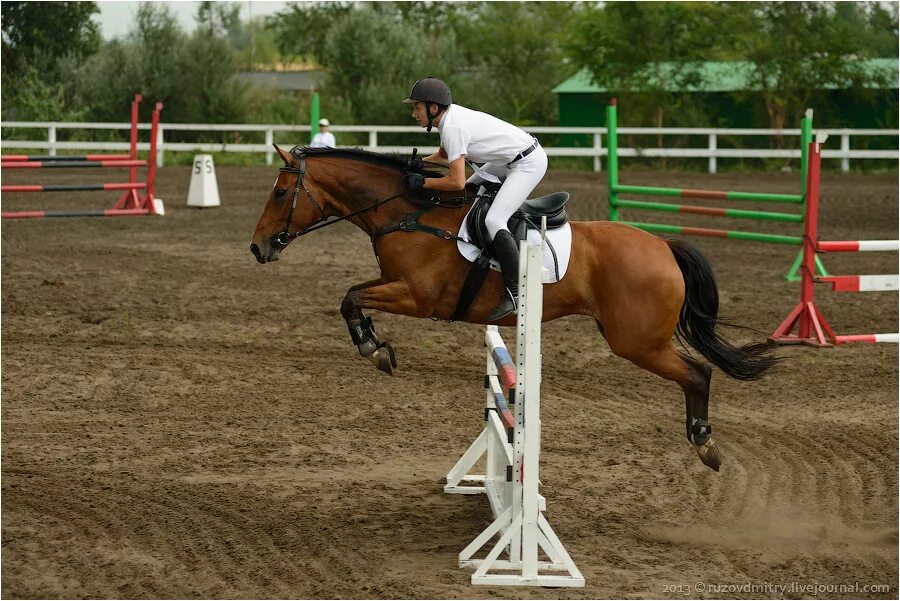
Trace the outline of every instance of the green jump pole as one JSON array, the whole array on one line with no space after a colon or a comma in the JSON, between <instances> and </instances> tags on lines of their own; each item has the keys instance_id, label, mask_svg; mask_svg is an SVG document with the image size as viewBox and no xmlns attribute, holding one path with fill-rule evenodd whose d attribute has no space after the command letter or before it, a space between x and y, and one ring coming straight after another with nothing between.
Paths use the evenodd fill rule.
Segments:
<instances>
[{"instance_id":1,"label":"green jump pole","mask_svg":"<svg viewBox=\"0 0 900 601\"><path fill-rule=\"evenodd\" d=\"M808 175L809 147L812 140L813 109L807 109L804 116L801 120L801 180L803 203L802 207L804 216L805 215L807 179ZM801 278L799 271L803 258L802 250L796 258L784 278L788 281L799 281ZM815 264L818 276L829 276L827 270L817 254L815 257Z\"/></svg>"},{"instance_id":2,"label":"green jump pole","mask_svg":"<svg viewBox=\"0 0 900 601\"><path fill-rule=\"evenodd\" d=\"M735 239L791 245L802 245L803 237L778 235L764 233L689 227L637 222L621 222L647 231L720 238Z\"/></svg>"},{"instance_id":3,"label":"green jump pole","mask_svg":"<svg viewBox=\"0 0 900 601\"><path fill-rule=\"evenodd\" d=\"M800 222L804 220L809 151L809 144L812 140L812 110L808 109L801 121L801 194L776 194L744 192L696 190L620 185L618 179L617 102L613 97L607 106L608 192L608 212L610 221L621 221L620 208L634 208L639 209L704 214L753 219ZM619 200L619 193L626 193L689 198L799 203L803 209L801 216L781 213L698 207L634 201ZM802 244L802 238L769 234L631 222L623 222L648 231L727 238L795 245ZM792 282L799 279L799 267L803 257L800 253L785 277ZM829 275L817 255L815 261L819 275Z\"/></svg>"},{"instance_id":4,"label":"green jump pole","mask_svg":"<svg viewBox=\"0 0 900 601\"><path fill-rule=\"evenodd\" d=\"M617 200L615 204L619 207L653 211L674 212L711 216L772 221L803 223L803 215L777 212L694 206L654 202L650 202L627 200Z\"/></svg>"},{"instance_id":5,"label":"green jump pole","mask_svg":"<svg viewBox=\"0 0 900 601\"><path fill-rule=\"evenodd\" d=\"M311 133L310 140L319 133L320 106L318 93L313 93L312 99L310 116L311 122Z\"/></svg>"},{"instance_id":6,"label":"green jump pole","mask_svg":"<svg viewBox=\"0 0 900 601\"><path fill-rule=\"evenodd\" d=\"M804 196L797 194L789 194L746 192L699 190L654 187L648 186L617 185L614 190L618 193L625 193L688 198L745 201L758 201L802 204Z\"/></svg>"},{"instance_id":7,"label":"green jump pole","mask_svg":"<svg viewBox=\"0 0 900 601\"><path fill-rule=\"evenodd\" d=\"M617 145L617 124L616 99L612 98L609 102L606 113L607 121L607 147L608 151L607 158L608 188L608 220L615 222L620 220L618 205L618 168Z\"/></svg>"}]
</instances>

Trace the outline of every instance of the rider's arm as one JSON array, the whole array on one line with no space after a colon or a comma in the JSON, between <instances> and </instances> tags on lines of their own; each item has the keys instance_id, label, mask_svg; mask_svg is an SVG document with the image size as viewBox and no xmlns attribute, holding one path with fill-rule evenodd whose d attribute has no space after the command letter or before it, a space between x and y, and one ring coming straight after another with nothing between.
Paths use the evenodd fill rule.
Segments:
<instances>
[{"instance_id":1,"label":"rider's arm","mask_svg":"<svg viewBox=\"0 0 900 601\"><path fill-rule=\"evenodd\" d=\"M447 176L438 178L425 178L424 188L431 189L442 191L456 191L464 189L466 184L466 177L464 156L460 156L449 164L449 173Z\"/></svg>"},{"instance_id":2,"label":"rider's arm","mask_svg":"<svg viewBox=\"0 0 900 601\"><path fill-rule=\"evenodd\" d=\"M437 164L447 165L447 156L446 152L442 146L437 152L429 156L424 158L423 161L428 162L439 163Z\"/></svg>"}]
</instances>

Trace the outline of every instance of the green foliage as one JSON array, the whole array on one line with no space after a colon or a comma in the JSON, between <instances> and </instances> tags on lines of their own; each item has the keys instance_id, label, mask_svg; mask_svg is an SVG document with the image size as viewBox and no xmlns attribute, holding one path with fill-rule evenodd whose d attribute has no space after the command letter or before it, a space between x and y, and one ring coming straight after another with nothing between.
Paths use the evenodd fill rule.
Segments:
<instances>
[{"instance_id":1,"label":"green foliage","mask_svg":"<svg viewBox=\"0 0 900 601\"><path fill-rule=\"evenodd\" d=\"M332 27L322 55L325 63L330 69L322 94L337 100L349 110L349 118L359 123L409 123L408 109L400 103L413 82L426 74L441 74L448 79L455 43L452 35L435 34L426 36L423 30L413 24L405 24L394 16L365 5L357 5Z\"/></svg>"},{"instance_id":2,"label":"green foliage","mask_svg":"<svg viewBox=\"0 0 900 601\"><path fill-rule=\"evenodd\" d=\"M267 20L263 17L257 17L247 22L241 22L239 31L233 35L233 47L238 56L238 64L242 70L254 70L257 65L273 65L281 60L276 29L266 26Z\"/></svg>"},{"instance_id":3,"label":"green foliage","mask_svg":"<svg viewBox=\"0 0 900 601\"><path fill-rule=\"evenodd\" d=\"M15 81L15 100L12 104L5 99L10 90L4 86L4 117L10 120L31 121L78 121L85 118L86 111L72 108L66 101L66 88L61 82L51 83L46 82L41 73L33 66L26 66L24 72L15 76L4 76L4 84L14 77Z\"/></svg>"},{"instance_id":4,"label":"green foliage","mask_svg":"<svg viewBox=\"0 0 900 601\"><path fill-rule=\"evenodd\" d=\"M617 2L604 5L591 5L581 16L566 47L579 65L589 69L595 83L619 93L637 92L636 105L631 110L634 114L654 109L656 126L663 126L663 110L678 103L681 95L671 90L702 84L702 75L698 68L701 61L714 59L721 50L716 44L718 7L712 3L678 2Z\"/></svg>"},{"instance_id":5,"label":"green foliage","mask_svg":"<svg viewBox=\"0 0 900 601\"><path fill-rule=\"evenodd\" d=\"M248 98L244 86L234 77L238 70L237 57L229 42L229 36L239 35L238 6L204 3L198 9L196 30L191 36L184 33L167 5L162 3L142 3L138 9L134 27L123 40L114 40L103 45L99 51L82 62L70 62L57 81L68 93L58 93L57 97L67 97L60 105L84 107L85 118L101 121L122 121L130 119L130 102L136 92L147 100L141 105L141 120L148 120L156 101L163 101L165 120L175 122L241 122L246 116ZM36 115L37 119L45 120L46 116Z\"/></svg>"},{"instance_id":6,"label":"green foliage","mask_svg":"<svg viewBox=\"0 0 900 601\"><path fill-rule=\"evenodd\" d=\"M491 113L521 125L552 123L555 119L557 107L556 97L548 92L547 83L561 81L573 73L575 69L568 64L562 45L580 15L581 10L572 3L538 2L530 3L508 2L473 3L468 15L456 15L455 22L462 64L470 66L457 77L463 81L458 97L464 105Z\"/></svg>"},{"instance_id":7,"label":"green foliage","mask_svg":"<svg viewBox=\"0 0 900 601\"><path fill-rule=\"evenodd\" d=\"M459 103L523 124L548 123L556 117L556 99L548 90L574 71L574 66L568 65L562 43L582 9L574 3L408 2L347 3L329 2L295 5L269 22L277 34L281 50L296 57L315 60L330 70L322 94L328 113L358 122L409 123L408 113L397 104L415 80L431 74L449 82Z\"/></svg>"},{"instance_id":8,"label":"green foliage","mask_svg":"<svg viewBox=\"0 0 900 601\"><path fill-rule=\"evenodd\" d=\"M100 11L94 2L16 2L0 3L2 14L2 91L3 115L5 119L34 120L76 119L84 115L83 111L73 109L68 101L68 91L63 79L66 73L65 67L95 53L101 42L97 24L90 18Z\"/></svg>"},{"instance_id":9,"label":"green foliage","mask_svg":"<svg viewBox=\"0 0 900 601\"><path fill-rule=\"evenodd\" d=\"M753 64L753 80L762 91L765 107L772 127L780 128L799 119L815 92L835 84L845 87L862 87L860 83L870 78L862 62L854 59L873 57L876 48L866 47L864 41L867 37L877 42L885 32L876 30L870 35L857 35L870 31L864 6L852 8L835 3L811 2L767 2L763 3L728 3L724 15L728 28L734 32L734 46L740 54ZM883 26L881 10L873 12L875 22ZM892 26L896 33L896 9Z\"/></svg>"},{"instance_id":10,"label":"green foliage","mask_svg":"<svg viewBox=\"0 0 900 601\"><path fill-rule=\"evenodd\" d=\"M2 37L4 73L24 73L30 64L39 69L50 69L56 60L67 55L82 57L91 55L98 49L101 41L98 26L91 18L100 11L95 2L40 2L8 1L0 4L2 15Z\"/></svg>"},{"instance_id":11,"label":"green foliage","mask_svg":"<svg viewBox=\"0 0 900 601\"><path fill-rule=\"evenodd\" d=\"M4 119L126 121L134 92L144 95L141 118L146 121L157 99L165 103L165 122L309 123L310 94L240 84L236 74L260 64L301 63L324 70L320 87L322 114L337 124L411 124L408 107L399 103L416 79L432 75L446 79L459 103L522 125L551 125L557 121L558 99L550 90L582 67L587 67L598 84L614 90L628 106L629 123L690 126L719 125L738 110L746 123L765 120L777 127L794 125L807 105L815 105L822 124L844 126L849 104L871 114L869 127L897 127L897 102L863 83L897 81L896 71L874 76L863 71L858 58L897 57L898 4L879 2L333 2L298 2L271 17L242 20L243 3L200 2L193 34L182 30L166 3L143 2L127 37L102 43L94 18L98 11L95 2L2 2L2 95ZM680 93L672 90L703 83L700 61L747 61L762 92L724 94ZM384 144L421 143L421 136L382 134ZM260 141L253 136L206 134L204 141ZM366 136L338 132L340 144L366 143ZM196 134L169 133L169 140L200 139ZM821 92L834 83L845 89Z\"/></svg>"},{"instance_id":12,"label":"green foliage","mask_svg":"<svg viewBox=\"0 0 900 601\"><path fill-rule=\"evenodd\" d=\"M874 76L864 71L864 64L857 59L881 56L897 58L897 5L872 2L737 2L706 3L686 2L616 2L586 6L567 47L577 64L588 69L596 83L619 94L638 93L637 106L630 105L629 115L641 115L644 123L650 104L656 107L656 125L689 125L681 108L697 101L696 94L677 93L672 90L703 83L699 63L714 60L748 61L751 65L755 90L734 93L735 101L758 102L771 127L781 128L797 122L818 91L837 85L853 90L856 97L863 101L867 93L863 82L886 83L885 75L896 79L897 73ZM675 119L663 124L663 106Z\"/></svg>"},{"instance_id":13,"label":"green foliage","mask_svg":"<svg viewBox=\"0 0 900 601\"><path fill-rule=\"evenodd\" d=\"M306 2L291 4L287 10L268 20L269 24L277 33L278 44L282 55L288 59L311 59L321 64L327 64L324 54L327 40L331 37L331 27L352 9L349 2Z\"/></svg>"}]
</instances>

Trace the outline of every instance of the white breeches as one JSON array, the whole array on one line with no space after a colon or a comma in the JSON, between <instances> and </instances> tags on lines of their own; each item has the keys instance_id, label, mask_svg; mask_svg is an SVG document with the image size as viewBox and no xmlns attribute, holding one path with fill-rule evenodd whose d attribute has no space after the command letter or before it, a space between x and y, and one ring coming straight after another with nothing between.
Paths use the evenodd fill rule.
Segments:
<instances>
[{"instance_id":1,"label":"white breeches","mask_svg":"<svg viewBox=\"0 0 900 601\"><path fill-rule=\"evenodd\" d=\"M498 231L507 229L507 224L510 217L524 202L541 181L546 172L548 163L547 155L542 147L539 146L527 156L508 167L506 163L488 162L481 166L482 170L500 178L503 183L486 216L485 221L486 228L492 240ZM485 181L477 172L469 178L467 182L479 184Z\"/></svg>"}]
</instances>

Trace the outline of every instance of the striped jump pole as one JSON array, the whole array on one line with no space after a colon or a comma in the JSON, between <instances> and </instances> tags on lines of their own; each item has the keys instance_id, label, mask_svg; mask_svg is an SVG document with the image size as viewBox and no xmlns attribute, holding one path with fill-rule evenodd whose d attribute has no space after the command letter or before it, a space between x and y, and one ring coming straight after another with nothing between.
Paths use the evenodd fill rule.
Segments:
<instances>
[{"instance_id":1,"label":"striped jump pole","mask_svg":"<svg viewBox=\"0 0 900 601\"><path fill-rule=\"evenodd\" d=\"M128 167L142 167L147 165L147 162L143 160L96 160L92 161L68 160L50 160L48 161L6 161L0 162L0 168L8 169L45 168L105 168Z\"/></svg>"},{"instance_id":2,"label":"striped jump pole","mask_svg":"<svg viewBox=\"0 0 900 601\"><path fill-rule=\"evenodd\" d=\"M459 567L475 568L471 584L501 586L584 587L584 578L545 518L546 500L539 492L541 345L541 327L543 298L542 277L543 247L521 242L520 251L519 309L516 328L517 336L515 360L508 350L496 326L488 326L484 339L487 348L485 386L486 390L485 427L463 456L448 473L445 492L455 494L485 494L490 501L494 521L459 554ZM485 456L483 475L468 473ZM474 558L481 550L488 550L484 558ZM514 409L510 410L507 398L514 402ZM462 485L467 481L476 485Z\"/></svg>"},{"instance_id":3,"label":"striped jump pole","mask_svg":"<svg viewBox=\"0 0 900 601\"><path fill-rule=\"evenodd\" d=\"M140 208L133 209L92 209L65 211L61 210L57 211L22 211L6 213L2 213L2 218L7 219L42 218L92 217L110 217L133 216L147 215L151 214L148 209Z\"/></svg>"},{"instance_id":4,"label":"striped jump pole","mask_svg":"<svg viewBox=\"0 0 900 601\"><path fill-rule=\"evenodd\" d=\"M130 183L127 182L123 183L95 184L64 184L32 185L4 185L0 186L0 191L5 192L48 192L71 191L105 191L116 190L145 189L147 184L142 182Z\"/></svg>"},{"instance_id":5,"label":"striped jump pole","mask_svg":"<svg viewBox=\"0 0 900 601\"><path fill-rule=\"evenodd\" d=\"M619 182L617 124L617 99L612 99L607 107L608 191L609 220L622 222L651 232L719 238L800 246L804 243L801 235L794 236L755 231L733 230L680 226L652 222L634 221L623 221L621 215L623 209L677 213L748 220L785 222L803 224L805 193L791 194L685 189L646 186L624 185ZM801 211L794 213L700 206L628 199L621 198L621 194L670 197L701 200L750 201L799 205ZM810 109L801 122L801 186L805 185L808 164L807 147L812 135L812 113ZM796 280L801 259L799 255L786 276L790 280ZM820 274L827 275L824 265L816 258L816 266Z\"/></svg>"},{"instance_id":6,"label":"striped jump pole","mask_svg":"<svg viewBox=\"0 0 900 601\"><path fill-rule=\"evenodd\" d=\"M119 161L130 160L136 158L128 154L90 154L86 155L64 155L60 156L54 155L2 155L2 162L32 162L36 161L40 162L55 161L93 161L114 160Z\"/></svg>"},{"instance_id":7,"label":"striped jump pole","mask_svg":"<svg viewBox=\"0 0 900 601\"><path fill-rule=\"evenodd\" d=\"M770 341L779 344L803 344L813 346L829 346L854 342L880 343L885 342L900 342L900 334L836 335L814 302L814 283L830 283L833 291L844 292L883 291L900 291L900 275L846 276L816 276L814 260L817 252L849 252L900 251L900 241L885 240L863 241L818 241L819 182L820 178L821 146L820 142L812 142L809 148L810 159L807 180L807 196L805 218L805 229L801 269L801 301L769 337Z\"/></svg>"},{"instance_id":8,"label":"striped jump pole","mask_svg":"<svg viewBox=\"0 0 900 601\"><path fill-rule=\"evenodd\" d=\"M17 211L0 213L3 219L67 217L104 217L164 214L164 207L161 200L154 197L156 169L155 155L160 114L164 104L156 103L151 122L149 160L137 159L139 104L143 97L135 94L131 110L130 153L126 154L92 154L76 156L52 156L6 155L0 157L0 166L4 169L115 168L127 168L129 172L129 182L93 184L60 184L0 185L1 192L61 192L84 191L123 191L122 195L112 209L67 210L55 211ZM147 167L147 179L143 182L138 181L137 171L139 167Z\"/></svg>"}]
</instances>

